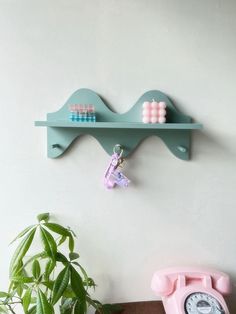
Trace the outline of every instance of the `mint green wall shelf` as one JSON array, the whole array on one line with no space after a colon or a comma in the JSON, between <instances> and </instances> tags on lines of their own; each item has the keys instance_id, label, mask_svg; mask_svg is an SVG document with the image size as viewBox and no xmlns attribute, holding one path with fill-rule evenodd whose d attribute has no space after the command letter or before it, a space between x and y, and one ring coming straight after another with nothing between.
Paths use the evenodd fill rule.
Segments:
<instances>
[{"instance_id":1,"label":"mint green wall shelf","mask_svg":"<svg viewBox=\"0 0 236 314\"><path fill-rule=\"evenodd\" d=\"M156 135L161 138L172 153L177 157L184 160L188 160L190 156L190 142L191 130L197 129L201 129L202 125L198 123L191 123L191 118L178 112L169 98L163 93L159 91L149 91L142 95L132 108L127 112L123 114L118 114L113 112L96 93L88 89L80 89L73 94L59 111L52 113L47 113L47 121L35 121L35 126L43 126L47 127L48 148L48 157L52 158L56 158L62 155L77 137L84 134L89 134L96 138L108 154L113 154L113 147L117 144L123 145L124 153L124 157L128 156L142 140L151 135ZM154 99L157 101L165 101L167 106L167 123L163 124L145 124L141 122L142 118L142 105L144 101L151 101ZM68 107L72 104L94 104L96 111L97 122L73 122L69 120L69 111Z\"/></svg>"}]
</instances>

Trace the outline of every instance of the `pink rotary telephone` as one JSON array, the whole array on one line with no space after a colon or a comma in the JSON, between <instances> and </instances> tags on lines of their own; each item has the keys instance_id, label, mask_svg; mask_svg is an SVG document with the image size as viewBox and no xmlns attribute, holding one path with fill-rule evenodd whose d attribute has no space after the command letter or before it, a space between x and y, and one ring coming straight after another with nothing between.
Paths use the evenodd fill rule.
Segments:
<instances>
[{"instance_id":1,"label":"pink rotary telephone","mask_svg":"<svg viewBox=\"0 0 236 314\"><path fill-rule=\"evenodd\" d=\"M231 285L229 276L221 272L197 268L169 268L157 272L153 275L151 286L156 295L161 296L167 314L230 314L222 295L228 295L231 291Z\"/></svg>"}]
</instances>

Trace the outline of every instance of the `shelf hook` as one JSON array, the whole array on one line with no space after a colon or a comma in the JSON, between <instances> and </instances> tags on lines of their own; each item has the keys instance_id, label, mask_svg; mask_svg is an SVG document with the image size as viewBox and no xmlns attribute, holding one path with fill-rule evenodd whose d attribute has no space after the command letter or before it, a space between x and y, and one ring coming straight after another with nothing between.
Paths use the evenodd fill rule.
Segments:
<instances>
[{"instance_id":1,"label":"shelf hook","mask_svg":"<svg viewBox=\"0 0 236 314\"><path fill-rule=\"evenodd\" d=\"M177 149L182 153L186 153L187 152L187 148L183 146L178 146Z\"/></svg>"},{"instance_id":2,"label":"shelf hook","mask_svg":"<svg viewBox=\"0 0 236 314\"><path fill-rule=\"evenodd\" d=\"M122 145L118 144L116 144L113 149L113 153L118 153L116 154L122 155L123 154L123 150Z\"/></svg>"},{"instance_id":3,"label":"shelf hook","mask_svg":"<svg viewBox=\"0 0 236 314\"><path fill-rule=\"evenodd\" d=\"M53 149L60 148L60 145L58 144L52 144L51 146Z\"/></svg>"}]
</instances>

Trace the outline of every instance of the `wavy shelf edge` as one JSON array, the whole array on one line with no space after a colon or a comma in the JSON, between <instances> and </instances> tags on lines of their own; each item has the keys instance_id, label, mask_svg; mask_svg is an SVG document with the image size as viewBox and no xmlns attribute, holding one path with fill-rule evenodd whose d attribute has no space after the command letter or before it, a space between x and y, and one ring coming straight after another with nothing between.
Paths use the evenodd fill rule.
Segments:
<instances>
[{"instance_id":1,"label":"wavy shelf edge","mask_svg":"<svg viewBox=\"0 0 236 314\"><path fill-rule=\"evenodd\" d=\"M171 152L177 157L183 160L188 160L190 157L191 130L203 129L202 123L192 123L190 117L178 111L169 97L160 91L156 90L148 91L141 96L129 111L122 114L114 113L100 96L90 89L80 89L71 95L65 104L57 111L52 113L48 113L46 121L35 121L35 126L43 127L47 127L47 145L48 157L52 158L56 158L62 155L75 140L75 139L84 134L88 134L97 139L97 140L108 154L112 154L114 145L121 144L124 149L124 157L128 156L138 146L141 141L150 136L157 136L161 138ZM167 106L167 123L161 124L145 124L141 122L141 117L142 105L144 101L151 101L154 99L157 101L164 101ZM92 104L96 107L97 120L100 122L81 122L83 123L69 121L69 113L68 106L79 103L82 104Z\"/></svg>"},{"instance_id":2,"label":"wavy shelf edge","mask_svg":"<svg viewBox=\"0 0 236 314\"><path fill-rule=\"evenodd\" d=\"M35 126L44 127L42 126L48 127L79 128L103 128L126 129L202 129L203 125L199 123L173 123L153 124L149 124L130 122L131 123L109 122L83 122L83 123L64 121L35 121Z\"/></svg>"}]
</instances>

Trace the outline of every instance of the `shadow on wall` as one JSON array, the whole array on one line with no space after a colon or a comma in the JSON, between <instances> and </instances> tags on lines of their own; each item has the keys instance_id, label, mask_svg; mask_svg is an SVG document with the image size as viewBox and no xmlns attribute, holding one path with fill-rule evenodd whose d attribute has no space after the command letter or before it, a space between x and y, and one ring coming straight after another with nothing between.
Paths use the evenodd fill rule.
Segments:
<instances>
[{"instance_id":1,"label":"shadow on wall","mask_svg":"<svg viewBox=\"0 0 236 314\"><path fill-rule=\"evenodd\" d=\"M233 145L232 142L230 147L230 138L223 134L222 132L222 137L220 138L210 130L208 129L203 125L204 131L193 132L192 137L193 138L192 143L192 150L191 159L194 160L198 159L200 155L204 157L204 156L209 157L209 152L213 159L222 159L220 160L224 162L222 163L227 163L227 160L236 157L235 145ZM233 142L236 139L232 139ZM224 159L221 158L224 157Z\"/></svg>"},{"instance_id":2,"label":"shadow on wall","mask_svg":"<svg viewBox=\"0 0 236 314\"><path fill-rule=\"evenodd\" d=\"M236 290L234 287L234 290L231 296L227 297L226 300L227 303L229 308L229 312L232 313L236 313Z\"/></svg>"},{"instance_id":3,"label":"shadow on wall","mask_svg":"<svg viewBox=\"0 0 236 314\"><path fill-rule=\"evenodd\" d=\"M223 162L222 167L226 164L228 160L235 158L236 154L233 150L235 146L226 145L229 141L227 137L219 139L216 135L206 129L204 132L196 132L194 135L195 139L193 140L195 148L195 150L193 153L192 159L198 159L200 155L209 155L209 152L214 159L218 159ZM236 282L236 275L234 275L225 269L221 271L224 271L230 275L232 283L233 289L231 295L226 297L226 302L229 308L230 313L236 313L236 287L234 283Z\"/></svg>"}]
</instances>

